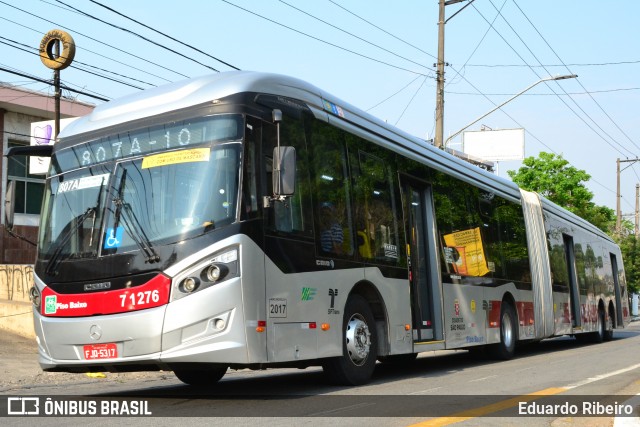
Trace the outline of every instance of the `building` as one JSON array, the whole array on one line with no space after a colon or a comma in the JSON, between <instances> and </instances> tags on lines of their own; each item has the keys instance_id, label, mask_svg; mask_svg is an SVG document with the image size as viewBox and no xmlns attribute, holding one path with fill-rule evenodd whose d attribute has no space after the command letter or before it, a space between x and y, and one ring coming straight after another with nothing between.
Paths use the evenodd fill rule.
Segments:
<instances>
[{"instance_id":1,"label":"building","mask_svg":"<svg viewBox=\"0 0 640 427\"><path fill-rule=\"evenodd\" d=\"M35 246L25 241L9 235L5 227L5 207L6 183L8 178L16 181L16 213L14 221L14 232L35 243L39 224L41 204L44 187L44 176L29 174L27 158L23 157L4 158L8 148L18 145L29 145L31 137L31 123L54 119L54 98L49 94L27 90L16 86L0 83L0 137L2 142L0 146L1 194L2 201L1 205L0 246L0 329L8 329L27 335L33 334L30 314L31 306L28 296L29 289L32 285L32 265L35 259ZM68 118L82 116L91 112L95 106L63 97L60 102L61 118Z\"/></svg>"}]
</instances>

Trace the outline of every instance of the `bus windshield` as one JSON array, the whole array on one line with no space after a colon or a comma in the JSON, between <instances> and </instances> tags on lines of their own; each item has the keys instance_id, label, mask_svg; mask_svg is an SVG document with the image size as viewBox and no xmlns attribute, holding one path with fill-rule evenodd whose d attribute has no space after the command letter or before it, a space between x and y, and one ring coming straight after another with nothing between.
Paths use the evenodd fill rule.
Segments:
<instances>
[{"instance_id":1,"label":"bus windshield","mask_svg":"<svg viewBox=\"0 0 640 427\"><path fill-rule=\"evenodd\" d=\"M240 143L230 143L207 148L195 148L163 153L145 158L119 163L112 184L112 195L108 210L102 251L107 254L142 249L149 257L154 253L150 245L174 243L229 224L235 220L237 207Z\"/></svg>"},{"instance_id":2,"label":"bus windshield","mask_svg":"<svg viewBox=\"0 0 640 427\"><path fill-rule=\"evenodd\" d=\"M237 216L237 208L241 145L241 136L235 133L213 141L144 154L131 158L115 159L51 177L47 183L41 221L47 226L39 228L39 259L47 262L47 271L52 274L61 260L72 258L92 258L139 250L143 251L149 260L158 256L153 247L184 241L233 222Z\"/></svg>"}]
</instances>

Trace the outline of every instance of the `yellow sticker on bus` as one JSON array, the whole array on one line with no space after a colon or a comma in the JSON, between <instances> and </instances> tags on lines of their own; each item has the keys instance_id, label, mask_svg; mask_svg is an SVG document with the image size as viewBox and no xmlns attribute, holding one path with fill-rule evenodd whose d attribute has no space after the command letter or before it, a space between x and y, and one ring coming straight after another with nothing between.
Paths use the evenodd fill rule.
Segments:
<instances>
[{"instance_id":1,"label":"yellow sticker on bus","mask_svg":"<svg viewBox=\"0 0 640 427\"><path fill-rule=\"evenodd\" d=\"M191 149L157 154L145 157L142 163L142 169L182 163L199 162L205 162L209 161L210 155L210 148L198 148L196 149Z\"/></svg>"}]
</instances>

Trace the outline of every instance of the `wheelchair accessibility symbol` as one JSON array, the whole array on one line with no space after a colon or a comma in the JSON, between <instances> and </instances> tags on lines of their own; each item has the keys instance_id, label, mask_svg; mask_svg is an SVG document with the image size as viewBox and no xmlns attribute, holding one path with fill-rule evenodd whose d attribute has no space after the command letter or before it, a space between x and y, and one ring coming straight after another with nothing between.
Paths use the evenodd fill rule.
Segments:
<instances>
[{"instance_id":1,"label":"wheelchair accessibility symbol","mask_svg":"<svg viewBox=\"0 0 640 427\"><path fill-rule=\"evenodd\" d=\"M114 230L114 228L107 228L105 237L104 242L104 249L112 249L120 247L122 243L124 233L124 229L121 225Z\"/></svg>"}]
</instances>

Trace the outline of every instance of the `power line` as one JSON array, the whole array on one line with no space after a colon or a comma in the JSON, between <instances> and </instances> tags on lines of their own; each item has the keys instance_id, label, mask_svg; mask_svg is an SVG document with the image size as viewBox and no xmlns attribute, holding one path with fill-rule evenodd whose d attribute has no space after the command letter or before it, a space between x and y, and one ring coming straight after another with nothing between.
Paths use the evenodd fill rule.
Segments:
<instances>
[{"instance_id":1,"label":"power line","mask_svg":"<svg viewBox=\"0 0 640 427\"><path fill-rule=\"evenodd\" d=\"M418 75L406 85L402 87L402 88L386 98L379 102L373 106L365 110L365 111L369 111L375 108L390 99L398 94L408 87L414 82L422 76Z\"/></svg>"},{"instance_id":2,"label":"power line","mask_svg":"<svg viewBox=\"0 0 640 427\"><path fill-rule=\"evenodd\" d=\"M101 77L125 85L138 89L143 90L143 88L103 75L78 67L78 64L96 69L122 77L153 86L153 84L107 70L76 60L70 67L71 68ZM19 46L13 46L8 43L0 41L0 43L5 44L16 49L38 56L37 49L31 47L25 44L0 36L1 39ZM23 46L25 47L18 47Z\"/></svg>"},{"instance_id":3,"label":"power line","mask_svg":"<svg viewBox=\"0 0 640 427\"><path fill-rule=\"evenodd\" d=\"M497 19L500 13L500 12L504 7L507 1L508 0L504 0L503 4L491 23L490 22L489 26L480 40L461 68L462 69L464 70L467 64L471 59L477 51L486 37L489 33L492 28L493 30L493 25ZM448 86L452 83L450 82L445 85L445 87ZM456 75L460 74L456 70Z\"/></svg>"},{"instance_id":4,"label":"power line","mask_svg":"<svg viewBox=\"0 0 640 427\"><path fill-rule=\"evenodd\" d=\"M0 71L2 71L13 74L40 82L50 85L54 84L51 81L34 76L23 72L11 70L10 68L0 67ZM87 96L104 101L109 101L109 99L100 97L86 92L73 89L68 87L64 85L61 85L61 89L62 88L69 91Z\"/></svg>"},{"instance_id":5,"label":"power line","mask_svg":"<svg viewBox=\"0 0 640 427\"><path fill-rule=\"evenodd\" d=\"M135 36L141 39L177 55L194 62L204 67L216 72L220 72L216 68L212 67L201 62L182 53L156 42L141 35L133 31L108 22L94 16L88 13L82 11L59 0L55 0L58 2L88 17L97 21L105 24Z\"/></svg>"},{"instance_id":6,"label":"power line","mask_svg":"<svg viewBox=\"0 0 640 427\"><path fill-rule=\"evenodd\" d=\"M634 155L630 150L620 143L608 133L575 101L570 95L569 98L578 109L603 133L614 143L631 154ZM528 45L522 38L505 17L498 11L498 13L520 41L536 60L540 64L542 63ZM573 113L610 146L620 153L624 155L621 151L616 148L608 141L597 132L581 117L560 97L558 97ZM561 91L568 95L566 91L562 86L556 82ZM527 63L521 55L514 50L519 57L526 63ZM545 85L551 89L554 92L549 83L545 81ZM497 9L492 0L488 2L497 10ZM531 68L533 73L540 78L540 76ZM550 76L551 72L545 68L545 70ZM494 27L494 31L499 34L499 33ZM514 47L507 43L512 49Z\"/></svg>"},{"instance_id":7,"label":"power line","mask_svg":"<svg viewBox=\"0 0 640 427\"><path fill-rule=\"evenodd\" d=\"M600 134L563 99L558 95L558 99L579 119L606 143L615 150L624 156L625 154ZM606 135L621 148L633 154L633 153L606 133L591 117L587 112L583 109L570 97L573 102L583 113L587 117ZM501 17L536 60L541 64L541 62L528 46L513 27L499 11L498 12ZM505 38L496 28L492 26L493 29L498 35L514 52L523 62L528 65L528 63L524 58ZM477 8L474 4L471 4L481 17L488 23L490 22L487 19ZM534 74L539 78L542 78L535 71L533 68L529 67ZM555 92L547 82L544 83L554 94ZM498 10L491 0L488 2L497 10ZM566 93L561 85L557 85Z\"/></svg>"},{"instance_id":8,"label":"power line","mask_svg":"<svg viewBox=\"0 0 640 427\"><path fill-rule=\"evenodd\" d=\"M185 78L189 78L189 76L162 65L136 55L97 39L50 20L41 17L35 14L7 3L4 1L0 0L0 3L20 11L26 14L52 24L69 31L87 38L91 40L135 58L156 66L181 76ZM2 19L20 26L27 28L40 34L42 34L42 32L2 17L0 17ZM148 74L150 73L143 71ZM103 56L105 55L97 54Z\"/></svg>"},{"instance_id":9,"label":"power line","mask_svg":"<svg viewBox=\"0 0 640 427\"><path fill-rule=\"evenodd\" d=\"M399 117L394 125L397 125L398 123L404 115L406 111L409 107L417 95L420 90L423 86L427 79L425 76L421 84L412 97L409 101Z\"/></svg>"},{"instance_id":10,"label":"power line","mask_svg":"<svg viewBox=\"0 0 640 427\"><path fill-rule=\"evenodd\" d=\"M512 1L516 6L542 39L549 48L554 54L563 64L567 70L571 72L571 70L564 63L555 50L551 46L548 42L520 7L515 0ZM591 94L587 92L589 96L598 107L605 115L614 125L635 147L640 150L640 148L620 127L616 122L604 109L601 105ZM586 89L579 80L578 82L581 86L586 92Z\"/></svg>"},{"instance_id":11,"label":"power line","mask_svg":"<svg viewBox=\"0 0 640 427\"><path fill-rule=\"evenodd\" d=\"M437 57L410 43L396 36L388 31L369 21L339 4L332 0L329 0L329 2L342 9L348 13L379 30L401 42L431 57L432 58L437 60Z\"/></svg>"},{"instance_id":12,"label":"power line","mask_svg":"<svg viewBox=\"0 0 640 427\"><path fill-rule=\"evenodd\" d=\"M510 68L508 67L516 68L531 67L535 68L571 66L572 67L582 67L603 66L626 65L636 64L640 64L640 59L635 61L619 61L615 62L593 63L583 63L561 64L546 64L536 65L514 64L468 64L465 66L472 67L499 68L499 67Z\"/></svg>"},{"instance_id":13,"label":"power line","mask_svg":"<svg viewBox=\"0 0 640 427\"><path fill-rule=\"evenodd\" d=\"M90 0L91 2L100 6L118 15L134 22L163 36L168 38L176 42L194 50L197 52L209 57L231 68L237 70L241 69L207 53L189 44L183 42L169 35L147 25L130 17L119 12L105 5L94 0Z\"/></svg>"},{"instance_id":14,"label":"power line","mask_svg":"<svg viewBox=\"0 0 640 427\"><path fill-rule=\"evenodd\" d=\"M309 13L282 0L279 0L280 2L293 9L329 26L353 37L368 44L384 51L404 60L405 60L421 67L429 69L429 67L423 64L422 64L400 55L392 51L372 42L363 38L332 24Z\"/></svg>"},{"instance_id":15,"label":"power line","mask_svg":"<svg viewBox=\"0 0 640 427\"><path fill-rule=\"evenodd\" d=\"M524 129L526 133L532 137L551 152L559 156L559 154L530 131L504 110L501 107L500 110L508 117L518 126ZM458 71L456 71L467 83L481 95L485 97L490 103L496 106L496 103L491 100L488 96L481 91L472 83ZM614 194L617 192L613 190L596 180L592 176L592 181L596 184L600 186L604 189ZM494 29L496 32L503 40L509 46L518 54L515 50L504 38L498 31ZM477 8L473 7L487 23L488 22L491 27L493 27ZM526 65L526 62L521 56L521 58Z\"/></svg>"},{"instance_id":16,"label":"power line","mask_svg":"<svg viewBox=\"0 0 640 427\"><path fill-rule=\"evenodd\" d=\"M400 70L427 77L426 74L418 72L382 61L357 52L343 47L319 38L271 19L252 11L235 4L227 0L221 0L225 3L229 4L229 5L267 21L317 41L358 56Z\"/></svg>"},{"instance_id":17,"label":"power line","mask_svg":"<svg viewBox=\"0 0 640 427\"><path fill-rule=\"evenodd\" d=\"M609 93L625 91L635 91L640 90L640 87L633 87L629 88L620 88L614 89L602 90L579 92L568 92L567 95L582 95L602 93ZM534 97L545 96L564 96L566 95L554 93L525 93L520 96ZM467 92L447 91L447 94L466 95L476 96L479 95L484 95L479 93ZM492 93L485 95L494 96L512 96L516 94L510 93Z\"/></svg>"}]
</instances>

